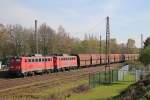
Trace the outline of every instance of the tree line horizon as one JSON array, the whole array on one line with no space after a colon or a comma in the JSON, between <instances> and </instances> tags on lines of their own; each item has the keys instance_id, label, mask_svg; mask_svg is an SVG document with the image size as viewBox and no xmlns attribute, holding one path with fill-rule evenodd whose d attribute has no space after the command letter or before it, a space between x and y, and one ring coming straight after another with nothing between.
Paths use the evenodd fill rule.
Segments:
<instances>
[{"instance_id":1,"label":"tree line horizon","mask_svg":"<svg viewBox=\"0 0 150 100\"><path fill-rule=\"evenodd\" d=\"M85 34L84 39L82 40L77 38L71 37L70 37L68 32L60 25L57 30L52 29L50 26L45 23L43 23L37 28L38 38L38 50L40 54L44 55L57 54L61 54L65 53L70 54L89 53L105 53L105 40L101 40L100 42L100 39L89 34ZM29 55L36 54L35 31L34 33L35 29L31 27L30 28L26 28L19 24L13 25L6 25L0 24L0 59L7 58L5 57L10 56ZM122 44L117 43L117 39L115 38L111 38L110 41L110 53L114 54L115 53L131 53L129 54L135 53L139 53L139 47L138 49L135 45L135 40L134 40L130 38L128 39L126 44L124 43L120 43ZM101 47L100 45L101 43Z\"/></svg>"}]
</instances>

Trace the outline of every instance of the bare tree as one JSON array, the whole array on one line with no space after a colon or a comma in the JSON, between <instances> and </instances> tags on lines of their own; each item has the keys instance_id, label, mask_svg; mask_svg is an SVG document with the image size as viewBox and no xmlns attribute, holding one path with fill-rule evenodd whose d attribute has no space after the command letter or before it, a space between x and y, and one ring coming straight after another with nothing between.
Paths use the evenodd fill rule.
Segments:
<instances>
[{"instance_id":1,"label":"bare tree","mask_svg":"<svg viewBox=\"0 0 150 100\"><path fill-rule=\"evenodd\" d=\"M53 52L53 47L54 45L53 40L55 32L52 28L51 28L45 23L43 24L39 27L38 33L40 34L39 39L40 42L41 40L41 46L43 49L42 48L42 52L44 55L48 54L52 54Z\"/></svg>"}]
</instances>

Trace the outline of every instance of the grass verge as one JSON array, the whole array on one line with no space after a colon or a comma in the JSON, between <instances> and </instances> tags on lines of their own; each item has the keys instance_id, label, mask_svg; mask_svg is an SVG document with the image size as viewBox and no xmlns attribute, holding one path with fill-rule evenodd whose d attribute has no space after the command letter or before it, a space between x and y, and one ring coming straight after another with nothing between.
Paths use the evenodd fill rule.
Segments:
<instances>
[{"instance_id":1,"label":"grass verge","mask_svg":"<svg viewBox=\"0 0 150 100\"><path fill-rule=\"evenodd\" d=\"M70 94L72 91L72 89L77 87L83 84L88 84L88 79L87 78L83 78L76 80L76 79L71 81L71 78L70 81L59 81L55 83L53 87L48 83L30 87L22 88L17 89L12 91L8 91L7 93L0 94L0 100L2 99L3 100L61 100L65 98L70 95Z\"/></svg>"},{"instance_id":2,"label":"grass verge","mask_svg":"<svg viewBox=\"0 0 150 100\"><path fill-rule=\"evenodd\" d=\"M134 79L133 75L129 74L127 74L124 79L124 81L121 81L115 82L109 85L101 85L95 88L93 88L90 90L82 93L78 93L77 95L77 93L73 95L66 99L69 100L104 100L111 99L111 97L118 95L120 92L121 91L130 85L134 83Z\"/></svg>"}]
</instances>

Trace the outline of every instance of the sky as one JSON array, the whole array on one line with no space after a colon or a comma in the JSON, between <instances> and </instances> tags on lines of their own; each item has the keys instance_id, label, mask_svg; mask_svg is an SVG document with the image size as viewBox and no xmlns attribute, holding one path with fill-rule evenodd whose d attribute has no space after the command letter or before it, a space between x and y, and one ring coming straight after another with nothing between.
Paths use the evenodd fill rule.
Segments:
<instances>
[{"instance_id":1,"label":"sky","mask_svg":"<svg viewBox=\"0 0 150 100\"><path fill-rule=\"evenodd\" d=\"M43 24L41 23L46 23L51 27L56 30L58 29L59 25L61 25L64 27L66 31L70 33L70 36L75 37L82 39L83 39L85 34L92 34L96 37L102 36L102 39L105 39L106 21L106 17L109 16L110 18L110 28L111 38L116 38L119 43L126 43L129 37L135 40L136 40L136 46L140 48L140 34L142 33L145 40L149 35L150 37L150 0L1 0L0 7L0 23L7 24L20 24L27 28L32 27L34 27L34 20L37 19L38 21L38 25Z\"/></svg>"}]
</instances>

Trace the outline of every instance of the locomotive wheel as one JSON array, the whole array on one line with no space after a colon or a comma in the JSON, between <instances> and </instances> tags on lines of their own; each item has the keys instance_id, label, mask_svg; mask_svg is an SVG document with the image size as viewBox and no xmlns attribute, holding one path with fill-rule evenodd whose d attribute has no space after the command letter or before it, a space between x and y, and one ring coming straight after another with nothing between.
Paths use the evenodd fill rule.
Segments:
<instances>
[{"instance_id":1,"label":"locomotive wheel","mask_svg":"<svg viewBox=\"0 0 150 100\"><path fill-rule=\"evenodd\" d=\"M46 70L46 74L49 74L51 72L48 70Z\"/></svg>"},{"instance_id":2,"label":"locomotive wheel","mask_svg":"<svg viewBox=\"0 0 150 100\"><path fill-rule=\"evenodd\" d=\"M58 69L54 69L54 72L58 72Z\"/></svg>"},{"instance_id":3,"label":"locomotive wheel","mask_svg":"<svg viewBox=\"0 0 150 100\"><path fill-rule=\"evenodd\" d=\"M54 71L51 69L48 71L51 73Z\"/></svg>"},{"instance_id":4,"label":"locomotive wheel","mask_svg":"<svg viewBox=\"0 0 150 100\"><path fill-rule=\"evenodd\" d=\"M63 72L63 69L62 68L58 71Z\"/></svg>"},{"instance_id":5,"label":"locomotive wheel","mask_svg":"<svg viewBox=\"0 0 150 100\"><path fill-rule=\"evenodd\" d=\"M31 76L35 76L35 72L31 72Z\"/></svg>"},{"instance_id":6,"label":"locomotive wheel","mask_svg":"<svg viewBox=\"0 0 150 100\"><path fill-rule=\"evenodd\" d=\"M27 72L23 73L23 77L27 77L27 73L25 73Z\"/></svg>"}]
</instances>

